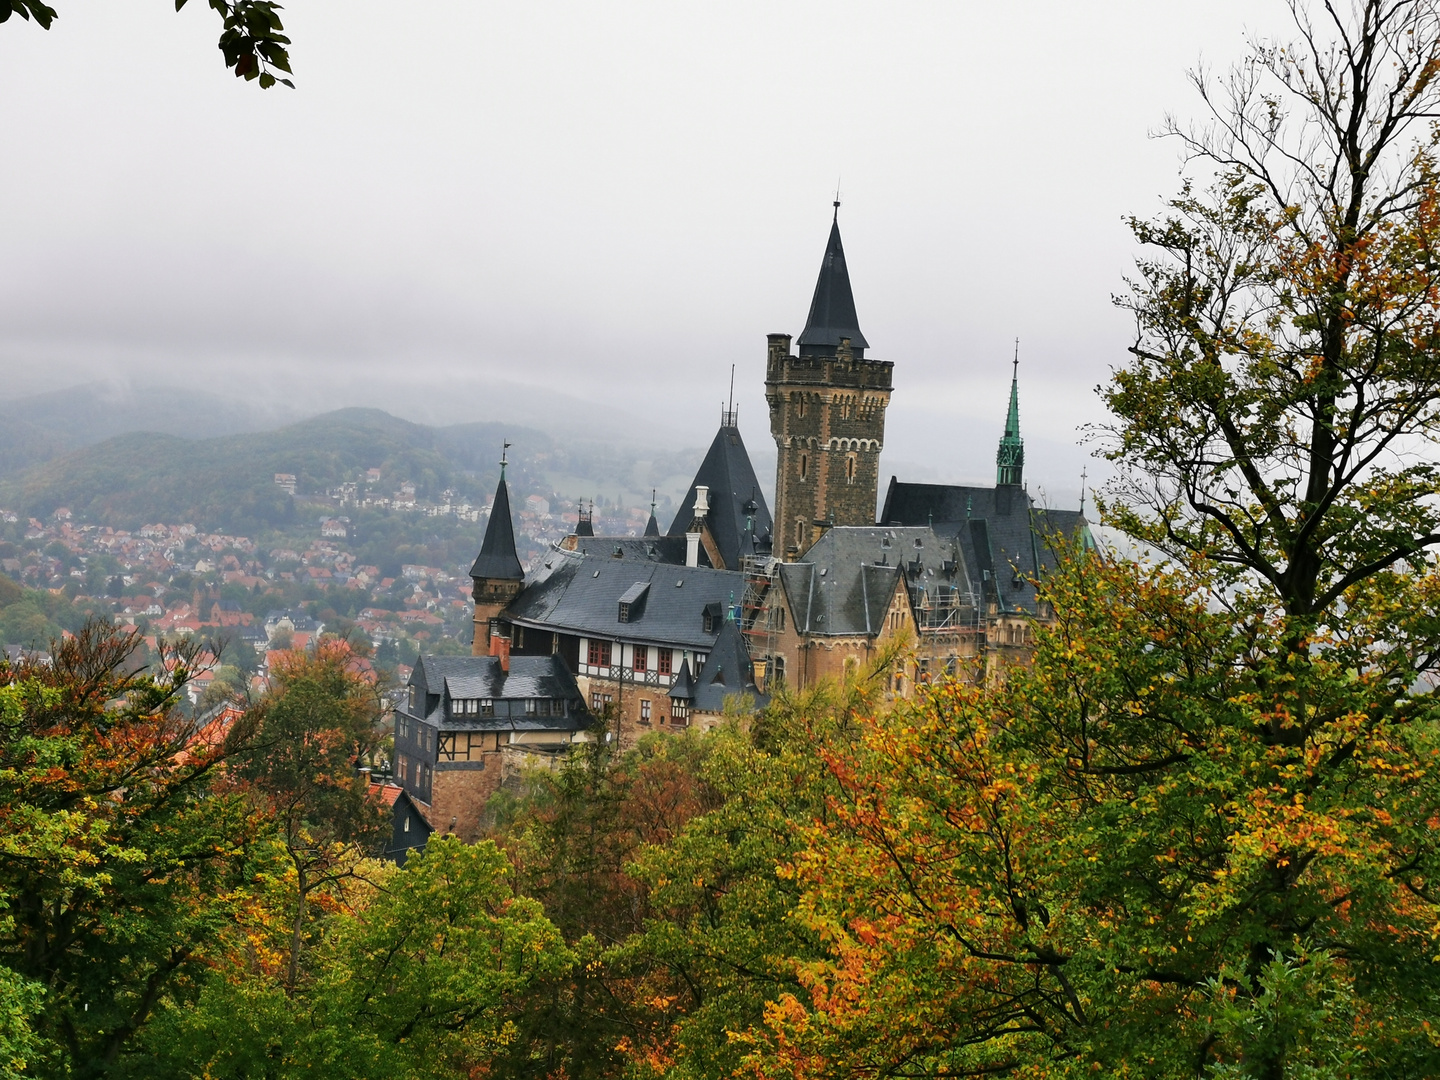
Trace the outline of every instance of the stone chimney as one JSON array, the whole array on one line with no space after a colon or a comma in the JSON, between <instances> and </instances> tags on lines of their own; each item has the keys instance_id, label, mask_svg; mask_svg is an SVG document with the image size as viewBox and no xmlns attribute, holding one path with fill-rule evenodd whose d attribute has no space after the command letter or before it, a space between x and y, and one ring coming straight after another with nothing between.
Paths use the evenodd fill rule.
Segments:
<instances>
[{"instance_id":1,"label":"stone chimney","mask_svg":"<svg viewBox=\"0 0 1440 1080\"><path fill-rule=\"evenodd\" d=\"M698 557L701 539L701 532L705 525L704 519L708 513L708 485L696 485L693 518L686 534L686 565L690 567L698 567Z\"/></svg>"},{"instance_id":2,"label":"stone chimney","mask_svg":"<svg viewBox=\"0 0 1440 1080\"><path fill-rule=\"evenodd\" d=\"M498 658L503 672L508 673L510 669L510 656L511 642L509 638L496 634L490 638L490 655Z\"/></svg>"}]
</instances>

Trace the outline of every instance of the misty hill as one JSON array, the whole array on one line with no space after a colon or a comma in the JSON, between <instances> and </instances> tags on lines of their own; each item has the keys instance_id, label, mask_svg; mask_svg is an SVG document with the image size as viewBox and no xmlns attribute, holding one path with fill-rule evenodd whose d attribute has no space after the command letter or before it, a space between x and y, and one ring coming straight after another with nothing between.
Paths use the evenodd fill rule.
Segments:
<instances>
[{"instance_id":1,"label":"misty hill","mask_svg":"<svg viewBox=\"0 0 1440 1080\"><path fill-rule=\"evenodd\" d=\"M192 438L203 438L272 429L285 422L300 419L300 411L282 406L262 406L241 395L223 395L162 383L116 382L91 382L59 390L0 401L0 477L9 476L82 447L120 435L140 431Z\"/></svg>"},{"instance_id":2,"label":"misty hill","mask_svg":"<svg viewBox=\"0 0 1440 1080\"><path fill-rule=\"evenodd\" d=\"M379 467L383 473L379 490L389 495L403 481L414 483L418 500L435 500L446 488L475 502L491 493L498 475L498 451L504 438L512 440L510 479L516 494L602 495L638 504L654 486L666 494L686 485L702 453L698 448L675 451L617 446L576 437L563 443L539 431L485 422L438 428L407 422L375 409L343 409L269 431L200 439L153 432L130 432L70 451L0 481L0 507L43 518L63 505L83 519L118 528L135 528L149 522L191 522L206 530L252 534L290 523L307 493L317 493L354 479L361 470ZM299 499L293 500L273 482L276 472L297 476Z\"/></svg>"}]
</instances>

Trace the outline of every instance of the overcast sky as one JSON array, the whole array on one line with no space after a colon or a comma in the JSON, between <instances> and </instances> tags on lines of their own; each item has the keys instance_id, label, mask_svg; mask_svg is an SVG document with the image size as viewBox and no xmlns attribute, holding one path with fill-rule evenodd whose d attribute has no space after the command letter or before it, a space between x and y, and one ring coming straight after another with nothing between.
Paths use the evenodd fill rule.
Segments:
<instances>
[{"instance_id":1,"label":"overcast sky","mask_svg":"<svg viewBox=\"0 0 1440 1080\"><path fill-rule=\"evenodd\" d=\"M1075 427L1104 418L1093 392L1132 338L1129 320L1109 304L1135 254L1122 216L1153 213L1178 184L1178 146L1146 137L1169 112L1198 113L1184 74L1200 60L1223 67L1242 54L1245 33L1284 27L1279 0L883 3L496 3L294 0L285 6L297 91L239 83L220 66L217 19L197 0L177 16L168 0L54 0L62 15L49 33L13 18L1 28L0 359L7 394L56 387L100 376L175 378L207 389L322 408L371 403L416 420L536 419L694 445L709 441L734 363L742 429L751 447L770 443L763 398L765 334L802 330L839 179L842 229L861 323L875 357L896 362L883 471L919 479L992 481L1014 339L1019 336L1027 478L1057 505L1073 505L1085 456Z\"/></svg>"}]
</instances>

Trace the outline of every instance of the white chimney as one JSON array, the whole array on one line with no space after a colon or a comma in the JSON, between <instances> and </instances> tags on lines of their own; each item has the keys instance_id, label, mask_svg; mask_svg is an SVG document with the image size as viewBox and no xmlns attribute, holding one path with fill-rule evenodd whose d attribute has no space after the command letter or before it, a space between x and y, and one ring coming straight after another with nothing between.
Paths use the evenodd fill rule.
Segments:
<instances>
[{"instance_id":1,"label":"white chimney","mask_svg":"<svg viewBox=\"0 0 1440 1080\"><path fill-rule=\"evenodd\" d=\"M689 531L686 535L687 546L686 547L686 565L689 567L697 567L700 539L700 533L695 531Z\"/></svg>"},{"instance_id":2,"label":"white chimney","mask_svg":"<svg viewBox=\"0 0 1440 1080\"><path fill-rule=\"evenodd\" d=\"M696 518L705 517L708 513L708 486L702 485L697 485L695 489L696 493L694 512Z\"/></svg>"}]
</instances>

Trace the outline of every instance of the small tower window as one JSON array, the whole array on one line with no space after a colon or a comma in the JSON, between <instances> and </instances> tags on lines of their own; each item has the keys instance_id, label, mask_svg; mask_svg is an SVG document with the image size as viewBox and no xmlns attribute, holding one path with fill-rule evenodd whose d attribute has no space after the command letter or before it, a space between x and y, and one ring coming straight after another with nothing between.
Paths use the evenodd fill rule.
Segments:
<instances>
[{"instance_id":1,"label":"small tower window","mask_svg":"<svg viewBox=\"0 0 1440 1080\"><path fill-rule=\"evenodd\" d=\"M800 457L799 473L801 481L807 479L808 469L808 455L802 454Z\"/></svg>"},{"instance_id":2,"label":"small tower window","mask_svg":"<svg viewBox=\"0 0 1440 1080\"><path fill-rule=\"evenodd\" d=\"M855 479L856 473L857 461L856 454L853 452L847 455L846 464L846 475L848 483L853 483Z\"/></svg>"},{"instance_id":3,"label":"small tower window","mask_svg":"<svg viewBox=\"0 0 1440 1080\"><path fill-rule=\"evenodd\" d=\"M802 394L797 396L797 404L796 413L797 417L803 418L806 414L806 397Z\"/></svg>"}]
</instances>

